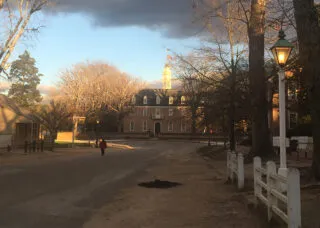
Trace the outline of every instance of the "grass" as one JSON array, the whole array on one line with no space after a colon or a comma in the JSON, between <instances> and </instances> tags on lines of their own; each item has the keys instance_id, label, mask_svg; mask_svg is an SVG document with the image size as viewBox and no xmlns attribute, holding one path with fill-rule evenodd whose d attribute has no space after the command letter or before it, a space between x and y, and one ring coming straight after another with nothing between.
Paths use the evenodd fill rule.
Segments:
<instances>
[{"instance_id":1,"label":"grass","mask_svg":"<svg viewBox=\"0 0 320 228\"><path fill-rule=\"evenodd\" d=\"M72 144L71 142L57 141L55 143L55 147L58 148L71 148ZM78 142L74 142L74 145L78 147L90 147L89 144L89 143Z\"/></svg>"}]
</instances>

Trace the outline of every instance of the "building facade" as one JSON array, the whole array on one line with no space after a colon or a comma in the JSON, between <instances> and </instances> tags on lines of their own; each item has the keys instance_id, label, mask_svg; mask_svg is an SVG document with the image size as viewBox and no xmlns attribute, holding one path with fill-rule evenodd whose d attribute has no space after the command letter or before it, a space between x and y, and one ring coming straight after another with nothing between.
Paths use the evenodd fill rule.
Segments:
<instances>
[{"instance_id":1,"label":"building facade","mask_svg":"<svg viewBox=\"0 0 320 228\"><path fill-rule=\"evenodd\" d=\"M28 118L28 112L25 110L19 107L10 99L4 95L0 95L0 149L9 146L13 147L14 146L20 146L24 145L25 141L31 141L39 139L39 134L40 128L39 124L32 121L31 118Z\"/></svg>"},{"instance_id":2,"label":"building facade","mask_svg":"<svg viewBox=\"0 0 320 228\"><path fill-rule=\"evenodd\" d=\"M166 64L163 72L162 81L162 89L145 89L140 91L132 98L133 110L131 113L124 118L123 127L124 133L150 133L156 136L160 134L191 134L191 122L189 117L188 119L188 113L187 98L182 91L172 89L171 80L171 70L169 64Z\"/></svg>"},{"instance_id":3,"label":"building facade","mask_svg":"<svg viewBox=\"0 0 320 228\"><path fill-rule=\"evenodd\" d=\"M136 95L134 97L132 103L135 104L133 110L124 120L124 133L144 133L150 132L157 136L160 134L186 134L191 132L190 122L187 117L188 108L186 105L186 98L181 91L157 89L146 89L141 91Z\"/></svg>"}]
</instances>

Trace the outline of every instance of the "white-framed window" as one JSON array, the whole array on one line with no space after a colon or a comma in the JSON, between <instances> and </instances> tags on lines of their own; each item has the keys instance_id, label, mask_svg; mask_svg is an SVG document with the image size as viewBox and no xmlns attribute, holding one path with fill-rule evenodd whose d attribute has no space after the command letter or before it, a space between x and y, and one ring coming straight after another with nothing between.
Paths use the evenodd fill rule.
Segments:
<instances>
[{"instance_id":1,"label":"white-framed window","mask_svg":"<svg viewBox=\"0 0 320 228\"><path fill-rule=\"evenodd\" d=\"M173 103L173 97L171 95L169 98L169 105L172 105Z\"/></svg>"},{"instance_id":2,"label":"white-framed window","mask_svg":"<svg viewBox=\"0 0 320 228\"><path fill-rule=\"evenodd\" d=\"M168 115L169 113L169 116L173 116L173 109L170 108L169 111Z\"/></svg>"},{"instance_id":3,"label":"white-framed window","mask_svg":"<svg viewBox=\"0 0 320 228\"><path fill-rule=\"evenodd\" d=\"M142 113L142 114L144 117L148 115L148 111L147 108L143 108Z\"/></svg>"},{"instance_id":4,"label":"white-framed window","mask_svg":"<svg viewBox=\"0 0 320 228\"><path fill-rule=\"evenodd\" d=\"M168 126L168 131L172 132L173 130L173 122L171 121L169 121Z\"/></svg>"},{"instance_id":5,"label":"white-framed window","mask_svg":"<svg viewBox=\"0 0 320 228\"><path fill-rule=\"evenodd\" d=\"M156 104L159 105L161 101L160 97L158 95L156 98Z\"/></svg>"},{"instance_id":6,"label":"white-framed window","mask_svg":"<svg viewBox=\"0 0 320 228\"><path fill-rule=\"evenodd\" d=\"M186 122L185 121L181 121L181 132L186 132Z\"/></svg>"},{"instance_id":7,"label":"white-framed window","mask_svg":"<svg viewBox=\"0 0 320 228\"><path fill-rule=\"evenodd\" d=\"M148 127L147 120L143 121L143 131L148 131Z\"/></svg>"},{"instance_id":8,"label":"white-framed window","mask_svg":"<svg viewBox=\"0 0 320 228\"><path fill-rule=\"evenodd\" d=\"M133 96L131 101L134 106L136 103L136 98L137 97Z\"/></svg>"},{"instance_id":9,"label":"white-framed window","mask_svg":"<svg viewBox=\"0 0 320 228\"><path fill-rule=\"evenodd\" d=\"M186 103L186 99L185 96L182 96L181 99L181 104L185 104Z\"/></svg>"},{"instance_id":10,"label":"white-framed window","mask_svg":"<svg viewBox=\"0 0 320 228\"><path fill-rule=\"evenodd\" d=\"M143 99L143 104L147 104L148 102L147 96L144 96Z\"/></svg>"},{"instance_id":11,"label":"white-framed window","mask_svg":"<svg viewBox=\"0 0 320 228\"><path fill-rule=\"evenodd\" d=\"M133 132L134 130L134 125L135 127L134 121L130 121L130 131Z\"/></svg>"}]
</instances>

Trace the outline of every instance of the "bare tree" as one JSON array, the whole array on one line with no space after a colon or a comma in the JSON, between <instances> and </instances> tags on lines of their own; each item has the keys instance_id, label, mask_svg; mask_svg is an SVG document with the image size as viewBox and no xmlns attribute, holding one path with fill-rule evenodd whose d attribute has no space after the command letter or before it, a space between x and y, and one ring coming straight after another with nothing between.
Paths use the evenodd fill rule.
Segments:
<instances>
[{"instance_id":1,"label":"bare tree","mask_svg":"<svg viewBox=\"0 0 320 228\"><path fill-rule=\"evenodd\" d=\"M60 101L51 100L49 104L47 105L41 105L34 109L32 113L30 114L32 119L45 127L45 129L49 131L51 139L51 149L53 152L56 136L57 138L58 131L62 129L67 119L71 117L72 113L67 109L66 104Z\"/></svg>"},{"instance_id":2,"label":"bare tree","mask_svg":"<svg viewBox=\"0 0 320 228\"><path fill-rule=\"evenodd\" d=\"M66 102L77 115L82 115L86 117L100 118L97 116L103 112L116 112L118 119L118 130L121 130L121 126L123 119L131 110L131 103L133 95L140 89L143 87L144 83L139 80L119 71L118 69L105 63L99 62L92 63L88 62L75 65L72 69L68 69L61 73L61 77L60 88Z\"/></svg>"},{"instance_id":3,"label":"bare tree","mask_svg":"<svg viewBox=\"0 0 320 228\"><path fill-rule=\"evenodd\" d=\"M0 0L0 17L9 24L8 30L4 38L2 38L0 45L0 74L4 72L9 67L8 60L10 57L19 40L28 28L26 27L29 25L31 17L36 13L42 10L49 2L49 0L14 0L10 1L4 0ZM37 30L35 27L33 30Z\"/></svg>"},{"instance_id":4,"label":"bare tree","mask_svg":"<svg viewBox=\"0 0 320 228\"><path fill-rule=\"evenodd\" d=\"M313 132L313 163L312 165L314 177L320 180L320 104L320 67L319 63L320 53L320 34L319 13L317 12L314 0L293 0L295 17L297 26L297 31L299 43L299 55L302 68L302 75L306 78L312 122Z\"/></svg>"},{"instance_id":5,"label":"bare tree","mask_svg":"<svg viewBox=\"0 0 320 228\"><path fill-rule=\"evenodd\" d=\"M184 111L184 116L191 120L191 125L192 133L195 134L197 126L197 120L202 116L203 110L202 110L208 85L208 84L202 82L203 78L209 78L212 71L212 69L209 62L195 53L185 56L176 55L175 60L172 64L175 77L180 81L183 91L186 96L185 104L187 108L183 107L181 111Z\"/></svg>"}]
</instances>

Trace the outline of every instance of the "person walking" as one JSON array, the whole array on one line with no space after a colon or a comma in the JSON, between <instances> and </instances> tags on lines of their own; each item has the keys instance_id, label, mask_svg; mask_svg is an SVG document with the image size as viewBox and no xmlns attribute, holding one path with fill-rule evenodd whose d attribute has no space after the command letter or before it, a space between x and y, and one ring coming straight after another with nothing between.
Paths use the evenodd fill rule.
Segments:
<instances>
[{"instance_id":1,"label":"person walking","mask_svg":"<svg viewBox=\"0 0 320 228\"><path fill-rule=\"evenodd\" d=\"M105 140L103 138L102 140L99 145L99 146L101 150L101 156L104 156L105 150L107 148L107 144Z\"/></svg>"}]
</instances>

